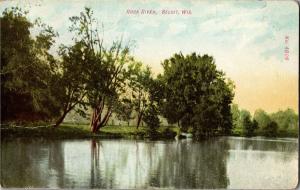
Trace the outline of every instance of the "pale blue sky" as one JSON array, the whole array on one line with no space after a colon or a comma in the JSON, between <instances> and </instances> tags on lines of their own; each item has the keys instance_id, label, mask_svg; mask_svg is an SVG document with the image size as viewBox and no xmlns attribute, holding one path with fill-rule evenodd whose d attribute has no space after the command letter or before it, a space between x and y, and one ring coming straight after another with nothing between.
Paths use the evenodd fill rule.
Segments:
<instances>
[{"instance_id":1,"label":"pale blue sky","mask_svg":"<svg viewBox=\"0 0 300 190\"><path fill-rule=\"evenodd\" d=\"M236 84L236 93L235 102L239 103L242 107L248 109L252 112L257 108L262 108L268 111L276 111L287 107L291 107L297 110L298 100L298 53L299 49L298 44L299 11L297 3L293 1L257 1L251 0L236 1L230 0L218 1L194 0L190 1L176 0L158 1L160 0L140 1L135 0L129 1L114 0L82 1L77 0L69 1L40 1L26 1L8 1L0 2L1 10L14 5L18 5L30 11L29 15L31 19L38 17L58 31L60 35L57 43L70 43L72 37L67 29L70 24L68 17L76 15L86 6L91 7L98 20L104 23L106 30L105 39L108 44L113 40L123 35L126 40L135 40L135 47L132 52L139 60L151 66L156 74L161 72L161 61L180 51L184 53L196 52L202 54L208 54L214 56L218 67L227 73L227 76L234 80ZM192 11L192 15L130 15L126 14L127 9L152 9L158 12L163 9L174 10L188 9ZM289 49L289 61L284 60L284 49L287 45ZM285 45L285 36L289 36L289 42Z\"/></svg>"}]
</instances>

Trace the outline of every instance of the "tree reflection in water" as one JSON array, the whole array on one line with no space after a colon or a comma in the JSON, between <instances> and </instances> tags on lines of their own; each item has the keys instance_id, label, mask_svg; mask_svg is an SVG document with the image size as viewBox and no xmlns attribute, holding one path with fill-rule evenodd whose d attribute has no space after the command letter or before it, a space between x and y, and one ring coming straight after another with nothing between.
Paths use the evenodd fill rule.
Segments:
<instances>
[{"instance_id":1,"label":"tree reflection in water","mask_svg":"<svg viewBox=\"0 0 300 190\"><path fill-rule=\"evenodd\" d=\"M247 172L247 165L245 169L234 166L238 163L242 164L250 158L252 164L248 169L254 171L262 163L268 163L273 172L281 173L283 172L287 175L287 179L296 177L293 170L297 156L297 141L254 139L223 137L197 142L187 140L171 141L123 140L64 140L20 139L1 141L1 186L6 187L83 188L115 188L113 189L158 187L165 188L225 188L239 184L243 184L245 179L240 179L231 172ZM260 181L266 178L257 177L254 184L265 184L269 181ZM280 165L286 165L283 169ZM258 168L261 172L264 168Z\"/></svg>"},{"instance_id":2,"label":"tree reflection in water","mask_svg":"<svg viewBox=\"0 0 300 190\"><path fill-rule=\"evenodd\" d=\"M108 160L101 155L99 156L99 142L92 141L92 157L93 159L91 168L91 187L111 188L122 188L122 182L126 182L125 188L144 188L149 186L156 187L192 188L226 188L229 182L226 172L226 162L228 154L228 145L225 141L219 142L215 139L201 142L193 142L185 141L175 142L171 141L166 143L164 142L155 142L151 141L147 143L135 141L131 142L122 142L126 145L122 147L122 152L118 152L119 147L115 147L113 141L109 143L103 142L101 147L102 151L108 154L107 157L115 159ZM99 159L102 165L102 173L95 173L100 171L99 164ZM133 159L124 159L122 158L130 156ZM107 182L111 183L107 187ZM101 182L101 184L94 181Z\"/></svg>"},{"instance_id":3,"label":"tree reflection in water","mask_svg":"<svg viewBox=\"0 0 300 190\"><path fill-rule=\"evenodd\" d=\"M189 188L226 188L229 182L226 172L226 164L228 153L228 145L226 141L221 143L214 140L209 140L201 142L179 141L175 146L172 144L166 144L164 148L164 155L159 160L154 171L150 177L150 182L151 186L160 187Z\"/></svg>"},{"instance_id":4,"label":"tree reflection in water","mask_svg":"<svg viewBox=\"0 0 300 190\"><path fill-rule=\"evenodd\" d=\"M103 184L101 184L102 180L96 180L94 179L99 179L100 177L99 159L100 151L100 142L94 139L92 139L91 142L91 174L90 187L93 188L99 186L106 186Z\"/></svg>"},{"instance_id":5,"label":"tree reflection in water","mask_svg":"<svg viewBox=\"0 0 300 190\"><path fill-rule=\"evenodd\" d=\"M5 187L61 187L65 186L65 183L68 184L68 180L65 176L64 167L65 162L64 157L64 150L62 146L63 145L61 141L54 140L34 139L15 139L9 142L3 141L1 143L1 185Z\"/></svg>"}]
</instances>

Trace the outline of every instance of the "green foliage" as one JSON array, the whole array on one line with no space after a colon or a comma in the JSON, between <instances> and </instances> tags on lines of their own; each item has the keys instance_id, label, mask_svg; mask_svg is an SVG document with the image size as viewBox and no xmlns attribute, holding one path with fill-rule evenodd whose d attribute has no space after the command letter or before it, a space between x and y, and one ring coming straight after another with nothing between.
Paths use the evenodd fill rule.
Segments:
<instances>
[{"instance_id":1,"label":"green foliage","mask_svg":"<svg viewBox=\"0 0 300 190\"><path fill-rule=\"evenodd\" d=\"M170 124L179 123L182 129L186 129L189 127L193 127L196 137L213 135L217 132L230 133L232 122L230 109L230 105L233 97L233 85L230 81L226 81L225 77L223 72L217 70L213 58L207 55L201 56L194 53L190 55L184 56L181 54L176 54L162 63L165 72L159 78L164 85L164 96L161 102L163 116L164 115Z\"/></svg>"},{"instance_id":2,"label":"green foliage","mask_svg":"<svg viewBox=\"0 0 300 190\"><path fill-rule=\"evenodd\" d=\"M117 118L121 120L126 121L128 122L128 126L129 125L129 121L135 117L132 116L133 108L131 102L127 99L123 99L123 101L120 101L117 107L117 109L115 109L115 111Z\"/></svg>"},{"instance_id":3,"label":"green foliage","mask_svg":"<svg viewBox=\"0 0 300 190\"><path fill-rule=\"evenodd\" d=\"M259 110L256 110L254 114L254 118L258 123L260 129L263 129L267 127L271 121L271 119L269 115L263 110L261 109L257 109Z\"/></svg>"},{"instance_id":4,"label":"green foliage","mask_svg":"<svg viewBox=\"0 0 300 190\"><path fill-rule=\"evenodd\" d=\"M158 116L159 112L157 107L152 101L145 111L144 115L143 120L147 125L147 130L151 137L157 133L157 129L158 129L160 125L160 121Z\"/></svg>"},{"instance_id":5,"label":"green foliage","mask_svg":"<svg viewBox=\"0 0 300 190\"><path fill-rule=\"evenodd\" d=\"M283 111L281 111L281 110L277 112L270 115L270 118L278 124L278 128L281 130L289 130L298 129L298 115L291 109L289 108Z\"/></svg>"},{"instance_id":6,"label":"green foliage","mask_svg":"<svg viewBox=\"0 0 300 190\"><path fill-rule=\"evenodd\" d=\"M150 90L151 84L153 80L151 71L149 67L143 67L143 64L139 62L134 62L128 66L128 87L126 90L126 97L129 99L132 106L137 115L137 125L136 127L138 128L143 117L145 111L147 107L150 103Z\"/></svg>"},{"instance_id":7,"label":"green foliage","mask_svg":"<svg viewBox=\"0 0 300 190\"><path fill-rule=\"evenodd\" d=\"M238 135L242 135L250 137L256 135L261 135L269 137L298 137L298 117L296 113L292 109L288 109L284 111L279 111L275 113L268 114L261 109L255 111L253 118L251 122L251 117L250 113L246 110L242 110L240 111L237 105L233 103L231 110L233 117L233 134Z\"/></svg>"},{"instance_id":8,"label":"green foliage","mask_svg":"<svg viewBox=\"0 0 300 190\"><path fill-rule=\"evenodd\" d=\"M258 127L258 123L254 118L253 122L251 119L251 115L250 112L246 111L247 110L242 110L240 113L242 128L243 126L243 135L247 136L248 137L254 136L255 132L255 131Z\"/></svg>"},{"instance_id":9,"label":"green foliage","mask_svg":"<svg viewBox=\"0 0 300 190\"><path fill-rule=\"evenodd\" d=\"M240 115L240 111L237 104L232 104L231 108L232 120L233 125L233 129L241 128L240 121L239 122Z\"/></svg>"},{"instance_id":10,"label":"green foliage","mask_svg":"<svg viewBox=\"0 0 300 190\"><path fill-rule=\"evenodd\" d=\"M19 8L11 8L4 10L0 19L1 27L1 99L6 101L1 101L1 120L5 121L12 120L19 121L32 120L46 120L57 116L57 109L59 109L59 104L54 97L54 92L51 88L53 85L52 65L54 62L54 57L48 52L54 42L54 39L57 35L52 28L43 24L39 21L31 22L26 17L27 12L24 11ZM33 28L40 33L34 37L30 32Z\"/></svg>"},{"instance_id":11,"label":"green foliage","mask_svg":"<svg viewBox=\"0 0 300 190\"><path fill-rule=\"evenodd\" d=\"M276 137L278 133L278 126L276 122L275 121L271 121L270 124L269 122L265 128L263 128L263 135L269 137Z\"/></svg>"},{"instance_id":12,"label":"green foliage","mask_svg":"<svg viewBox=\"0 0 300 190\"><path fill-rule=\"evenodd\" d=\"M254 118L258 121L259 131L262 135L267 136L282 136L280 135L297 136L298 134L298 116L292 109L288 109L284 111L279 111L275 113L269 114L268 114L264 111L260 109L255 111Z\"/></svg>"},{"instance_id":13,"label":"green foliage","mask_svg":"<svg viewBox=\"0 0 300 190\"><path fill-rule=\"evenodd\" d=\"M101 127L105 126L112 113L113 112L117 112L118 106L122 105L126 98L125 94L126 90L126 82L130 73L128 71L128 65L134 60L129 54L129 45L123 45L122 39L114 41L112 45L108 47L103 46L103 35L98 27L98 20L94 17L93 12L90 8L86 8L79 16L74 16L70 18L72 24L70 30L74 35L73 39L75 44L79 43L83 45L79 50L79 56L81 55L84 66L83 71L86 75L84 87L86 91L85 97L88 105L92 108L92 119L91 126L93 132L97 132Z\"/></svg>"},{"instance_id":14,"label":"green foliage","mask_svg":"<svg viewBox=\"0 0 300 190\"><path fill-rule=\"evenodd\" d=\"M250 133L252 135L256 134L255 133L255 130L257 130L259 126L258 123L254 118L252 122L252 127Z\"/></svg>"},{"instance_id":15,"label":"green foliage","mask_svg":"<svg viewBox=\"0 0 300 190\"><path fill-rule=\"evenodd\" d=\"M248 136L250 132L252 126L251 117L250 113L248 111L244 110L242 110L241 113L241 118L243 129L243 133Z\"/></svg>"},{"instance_id":16,"label":"green foliage","mask_svg":"<svg viewBox=\"0 0 300 190\"><path fill-rule=\"evenodd\" d=\"M56 75L55 82L56 85L52 87L56 92L56 98L60 103L62 107L60 115L62 116L56 121L56 126L60 125L60 124L68 113L72 110L76 108L77 113L84 117L86 115L84 110L87 110L87 103L84 98L87 93L87 88L86 90L87 82L87 75L86 62L84 49L85 45L81 42L77 42L72 45L68 46L61 45L59 52L60 58L61 56L61 61L57 61L54 68L55 74Z\"/></svg>"},{"instance_id":17,"label":"green foliage","mask_svg":"<svg viewBox=\"0 0 300 190\"><path fill-rule=\"evenodd\" d=\"M118 119L129 121L137 114L137 128L142 120L147 124L147 131L151 134L155 134L160 124L159 116L165 117L170 124L178 124L181 131L192 131L196 138L220 134L235 134L247 136L260 135L275 136L284 134L298 136L298 115L291 109L269 114L262 110L256 110L252 120L249 111L239 109L237 105L232 103L234 87L233 82L225 77L225 73L217 69L213 57L206 55L201 56L194 53L185 56L181 53L176 54L162 62L164 73L154 79L150 68L135 60L130 54L129 43L124 45L123 39L117 39L111 44L104 43L103 25L99 29L98 22L90 8L86 8L79 15L70 18L71 24L69 30L73 35L73 43L68 46L61 44L56 58L50 53L50 49L53 45L58 34L50 27L43 23L38 19L34 21L27 20L27 13L19 8L4 9L0 19L1 27L1 121L18 123L19 121L28 120L35 122L42 120L49 121L56 119L56 126L60 124L68 113L73 109L82 116L87 116L88 107L92 110L91 121L92 132L96 132L105 125L113 112L117 115ZM165 134L173 133L166 127ZM33 30L38 31L36 35L30 34Z\"/></svg>"}]
</instances>

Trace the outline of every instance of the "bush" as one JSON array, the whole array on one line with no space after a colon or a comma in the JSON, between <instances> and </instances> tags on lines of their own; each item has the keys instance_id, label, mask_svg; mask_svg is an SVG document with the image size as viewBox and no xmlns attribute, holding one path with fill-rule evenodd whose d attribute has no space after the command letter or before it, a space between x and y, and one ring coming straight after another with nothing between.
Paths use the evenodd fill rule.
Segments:
<instances>
[{"instance_id":1,"label":"bush","mask_svg":"<svg viewBox=\"0 0 300 190\"><path fill-rule=\"evenodd\" d=\"M143 117L143 121L145 122L147 126L147 130L146 131L150 136L151 137L155 136L157 133L157 129L159 128L160 122L158 115L158 109L156 105L152 104L150 104L146 110Z\"/></svg>"},{"instance_id":2,"label":"bush","mask_svg":"<svg viewBox=\"0 0 300 190\"><path fill-rule=\"evenodd\" d=\"M277 136L278 132L278 125L275 121L271 121L263 130L263 135L269 137L273 137Z\"/></svg>"}]
</instances>

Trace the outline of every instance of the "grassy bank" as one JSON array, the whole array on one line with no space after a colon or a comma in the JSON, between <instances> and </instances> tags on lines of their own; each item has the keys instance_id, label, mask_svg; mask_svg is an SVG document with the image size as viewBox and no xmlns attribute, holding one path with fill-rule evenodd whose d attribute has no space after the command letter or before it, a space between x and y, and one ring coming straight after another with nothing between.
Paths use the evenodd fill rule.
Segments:
<instances>
[{"instance_id":1,"label":"grassy bank","mask_svg":"<svg viewBox=\"0 0 300 190\"><path fill-rule=\"evenodd\" d=\"M89 124L81 124L63 123L60 127L56 128L49 126L40 126L38 127L34 126L18 127L11 125L1 126L1 139L5 138L28 137L30 138L35 137L50 138L57 139L69 139L92 138L126 138L130 139L141 138L139 139L148 138L152 138L147 131L147 128L142 126L138 129L134 126L107 126L102 128L99 132L95 134L90 132ZM157 131L155 135L155 139L173 139L179 133L179 128L174 126L161 126ZM298 137L298 130L296 131L278 131L277 137ZM242 131L234 130L232 134L234 136L243 136ZM262 132L257 132L254 136L263 136Z\"/></svg>"},{"instance_id":2,"label":"grassy bank","mask_svg":"<svg viewBox=\"0 0 300 190\"><path fill-rule=\"evenodd\" d=\"M100 130L101 131L95 134L90 132L90 127L86 124L77 124L63 123L60 127L56 128L49 126L41 126L37 127L29 126L23 127L9 126L1 127L1 138L27 137L38 137L49 138L62 139L85 138L149 138L146 127L141 127L137 129L133 126L106 126ZM163 126L158 129L158 133L154 136L159 139L168 139L173 138L177 135L178 128L174 127L167 127Z\"/></svg>"}]
</instances>

